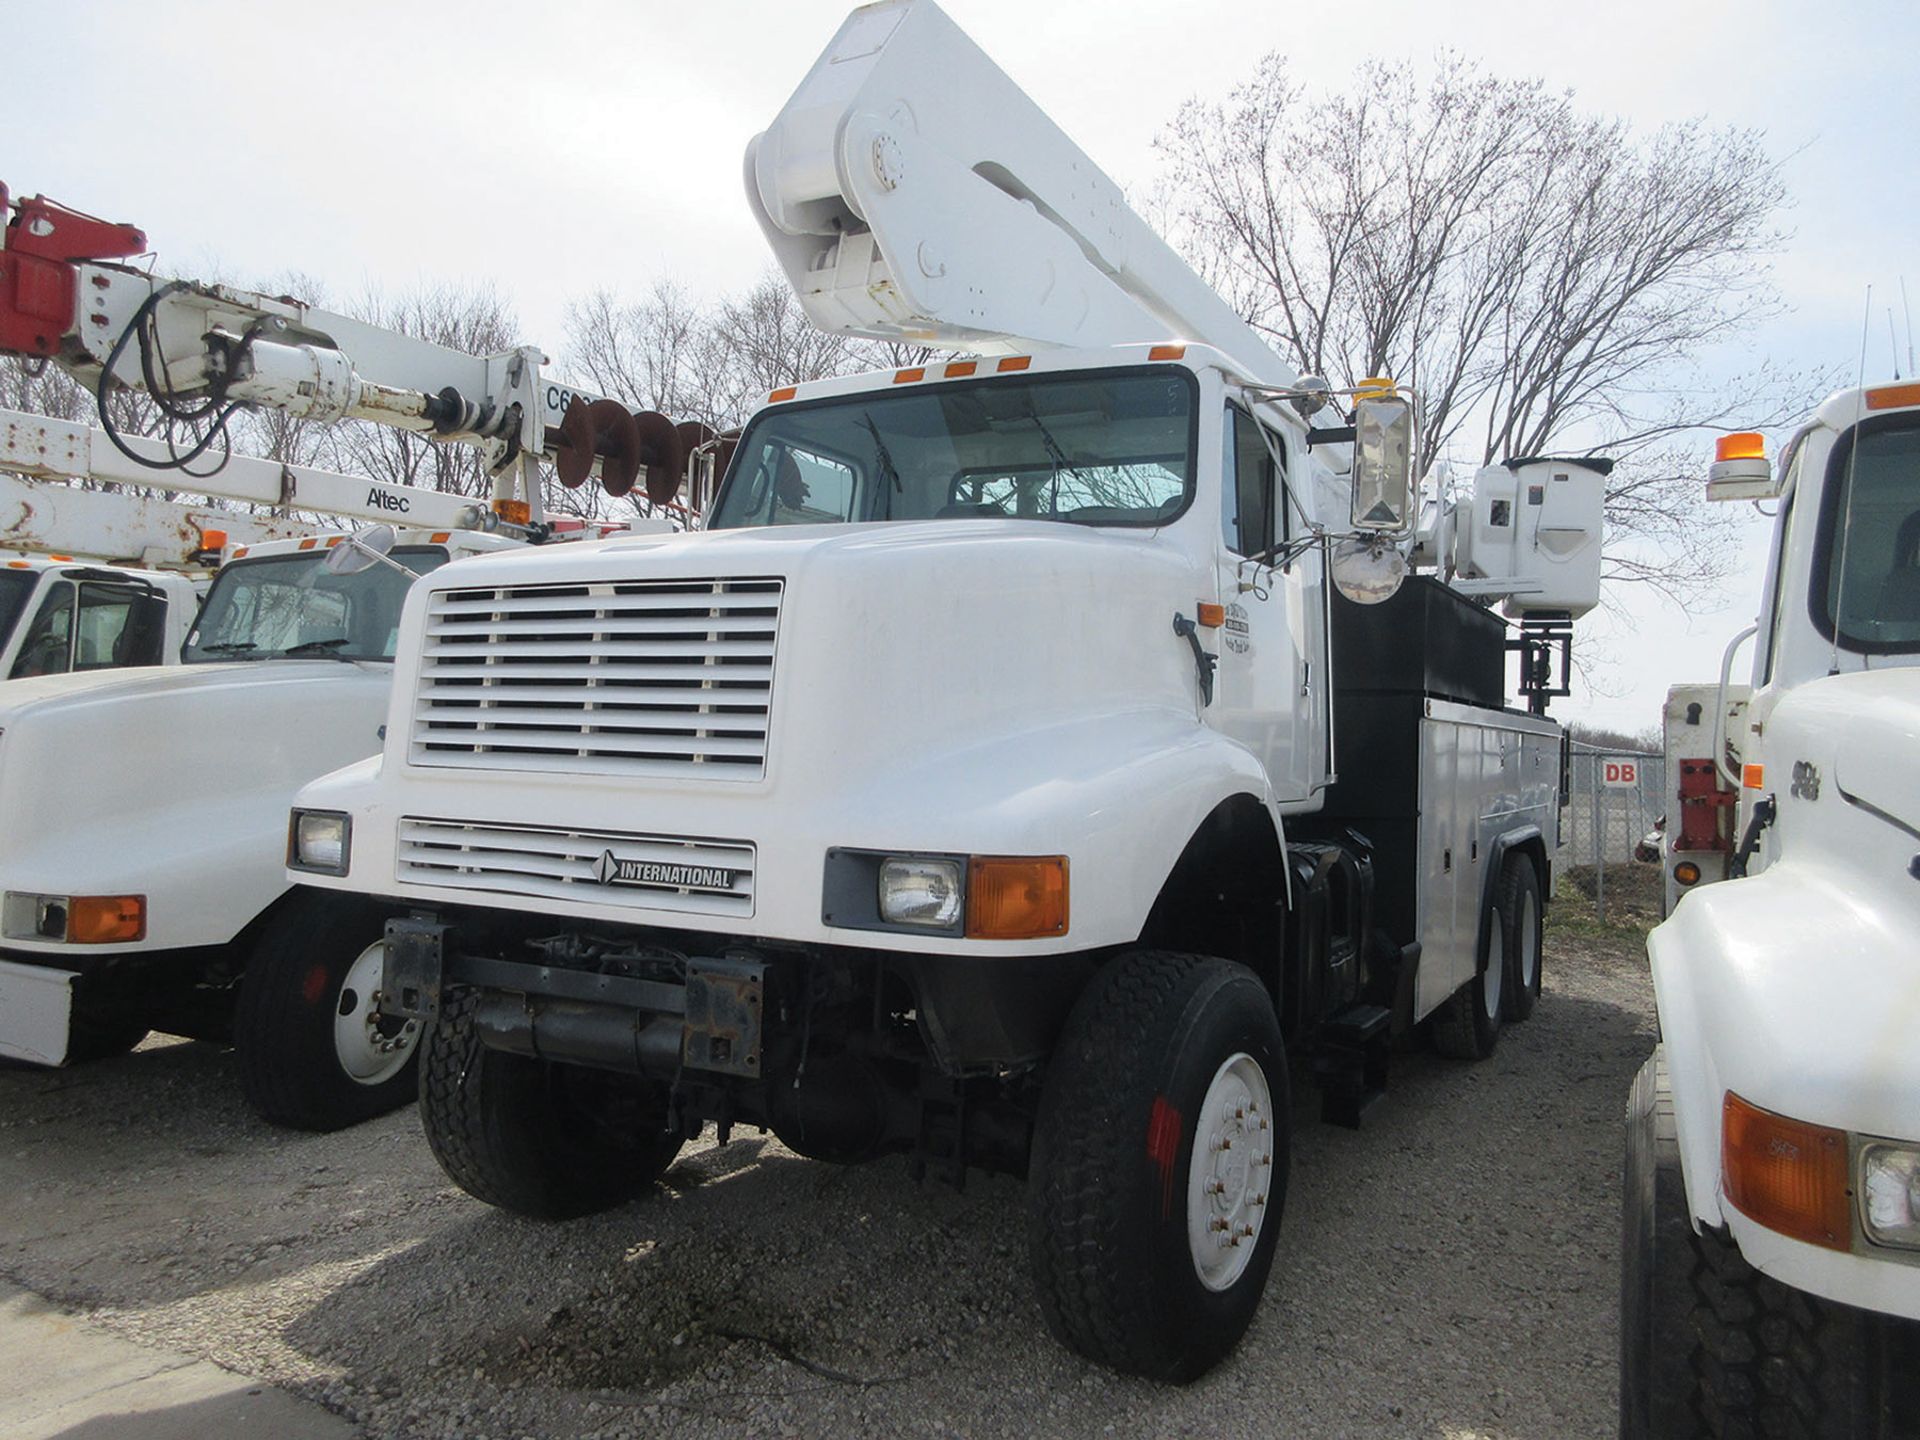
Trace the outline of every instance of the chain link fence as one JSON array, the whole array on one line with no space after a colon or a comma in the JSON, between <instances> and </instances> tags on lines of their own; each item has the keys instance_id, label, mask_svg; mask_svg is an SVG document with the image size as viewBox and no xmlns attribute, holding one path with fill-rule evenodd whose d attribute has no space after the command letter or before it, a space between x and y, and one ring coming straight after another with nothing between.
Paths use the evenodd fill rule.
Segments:
<instances>
[{"instance_id":1,"label":"chain link fence","mask_svg":"<svg viewBox=\"0 0 1920 1440\"><path fill-rule=\"evenodd\" d=\"M1578 893L1591 898L1598 920L1608 920L1609 888L1616 914L1648 911L1648 918L1659 918L1661 875L1659 864L1636 860L1635 849L1668 811L1666 761L1660 754L1599 749L1574 741L1571 746L1567 805L1561 815L1561 847L1555 867Z\"/></svg>"}]
</instances>

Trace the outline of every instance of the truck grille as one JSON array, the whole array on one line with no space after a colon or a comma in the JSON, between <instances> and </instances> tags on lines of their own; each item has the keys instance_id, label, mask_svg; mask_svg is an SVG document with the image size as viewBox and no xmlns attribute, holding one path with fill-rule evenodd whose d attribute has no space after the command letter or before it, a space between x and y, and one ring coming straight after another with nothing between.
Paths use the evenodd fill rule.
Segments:
<instances>
[{"instance_id":1,"label":"truck grille","mask_svg":"<svg viewBox=\"0 0 1920 1440\"><path fill-rule=\"evenodd\" d=\"M754 908L755 849L749 842L613 832L577 832L539 827L512 827L403 816L398 828L397 879L406 883L696 914L752 916Z\"/></svg>"},{"instance_id":2,"label":"truck grille","mask_svg":"<svg viewBox=\"0 0 1920 1440\"><path fill-rule=\"evenodd\" d=\"M782 592L779 578L687 580L455 589L432 592L412 721L410 760L416 765L752 780L764 774L775 646Z\"/></svg>"}]
</instances>

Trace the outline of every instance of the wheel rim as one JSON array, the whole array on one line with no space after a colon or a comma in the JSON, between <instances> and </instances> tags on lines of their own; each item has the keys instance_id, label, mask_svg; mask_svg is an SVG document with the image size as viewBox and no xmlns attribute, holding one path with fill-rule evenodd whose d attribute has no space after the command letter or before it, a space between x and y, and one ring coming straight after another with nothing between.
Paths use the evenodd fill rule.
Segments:
<instances>
[{"instance_id":1,"label":"wheel rim","mask_svg":"<svg viewBox=\"0 0 1920 1440\"><path fill-rule=\"evenodd\" d=\"M1207 1289L1218 1292L1231 1288L1251 1263L1269 1207L1275 1149L1271 1092L1263 1070L1251 1056L1241 1051L1227 1059L1216 1072L1197 1114L1188 1182L1187 1210L1190 1253L1198 1278Z\"/></svg>"},{"instance_id":2,"label":"wheel rim","mask_svg":"<svg viewBox=\"0 0 1920 1440\"><path fill-rule=\"evenodd\" d=\"M384 942L377 942L364 949L349 968L336 997L333 1025L334 1050L343 1074L358 1084L373 1086L390 1079L406 1065L419 1037L418 1022L410 1018L402 1024L384 1016L379 1008L379 984L384 963Z\"/></svg>"},{"instance_id":3,"label":"wheel rim","mask_svg":"<svg viewBox=\"0 0 1920 1440\"><path fill-rule=\"evenodd\" d=\"M1496 910L1490 921L1486 965L1482 974L1482 991L1485 1011L1488 1019L1497 1019L1501 1013L1505 972L1504 947L1501 918Z\"/></svg>"},{"instance_id":4,"label":"wheel rim","mask_svg":"<svg viewBox=\"0 0 1920 1440\"><path fill-rule=\"evenodd\" d=\"M1528 893L1522 895L1518 931L1520 982L1527 991L1537 991L1539 983L1539 935L1534 897Z\"/></svg>"}]
</instances>

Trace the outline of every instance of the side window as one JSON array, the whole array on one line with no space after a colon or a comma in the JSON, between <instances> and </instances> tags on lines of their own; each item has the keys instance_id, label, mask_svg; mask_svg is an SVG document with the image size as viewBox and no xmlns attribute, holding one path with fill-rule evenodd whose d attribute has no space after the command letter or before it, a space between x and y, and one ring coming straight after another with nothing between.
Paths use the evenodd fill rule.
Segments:
<instances>
[{"instance_id":1,"label":"side window","mask_svg":"<svg viewBox=\"0 0 1920 1440\"><path fill-rule=\"evenodd\" d=\"M72 582L60 581L50 591L30 627L11 672L13 678L63 673L71 669L71 643L75 590Z\"/></svg>"},{"instance_id":2,"label":"side window","mask_svg":"<svg viewBox=\"0 0 1920 1440\"><path fill-rule=\"evenodd\" d=\"M1227 411L1226 457L1235 505L1234 522L1229 531L1235 552L1246 556L1266 552L1288 537L1284 492L1284 474L1275 475L1274 454L1285 455L1279 438L1263 436L1261 428L1251 415L1235 406Z\"/></svg>"},{"instance_id":3,"label":"side window","mask_svg":"<svg viewBox=\"0 0 1920 1440\"><path fill-rule=\"evenodd\" d=\"M79 586L79 610L74 629L73 669L86 670L160 663L163 643L165 600L133 587L85 581Z\"/></svg>"}]
</instances>

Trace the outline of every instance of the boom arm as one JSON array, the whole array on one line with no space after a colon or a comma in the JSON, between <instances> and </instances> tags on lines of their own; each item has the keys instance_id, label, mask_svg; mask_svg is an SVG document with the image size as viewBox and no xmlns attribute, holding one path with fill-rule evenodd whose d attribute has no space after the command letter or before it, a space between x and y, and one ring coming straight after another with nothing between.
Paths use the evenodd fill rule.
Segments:
<instances>
[{"instance_id":1,"label":"boom arm","mask_svg":"<svg viewBox=\"0 0 1920 1440\"><path fill-rule=\"evenodd\" d=\"M528 524L542 520L539 461L552 458L564 483L577 485L595 470L610 493L623 495L644 472L650 499L664 503L677 490L691 445L704 439L660 416L543 380L544 355L531 346L486 356L468 354L293 300L184 280L164 280L113 260L144 250L145 235L33 197L19 203L0 240L0 350L50 360L98 391L105 379L211 416L227 405L263 407L322 422L358 419L483 447L493 465L495 510ZM137 466L168 469L170 459L108 432L106 436ZM187 472L194 488L229 495L233 490L209 490L202 474Z\"/></svg>"},{"instance_id":2,"label":"boom arm","mask_svg":"<svg viewBox=\"0 0 1920 1440\"><path fill-rule=\"evenodd\" d=\"M820 328L879 338L909 338L982 353L1174 340L1201 342L1222 350L1262 385L1292 385L1296 374L1128 206L1120 190L931 0L881 0L851 14L774 121L746 151L748 201L810 319Z\"/></svg>"}]
</instances>

